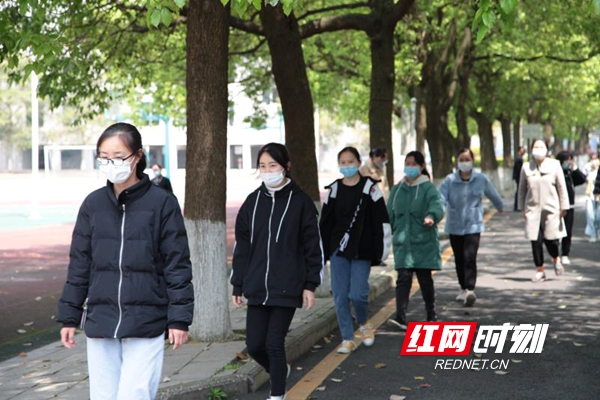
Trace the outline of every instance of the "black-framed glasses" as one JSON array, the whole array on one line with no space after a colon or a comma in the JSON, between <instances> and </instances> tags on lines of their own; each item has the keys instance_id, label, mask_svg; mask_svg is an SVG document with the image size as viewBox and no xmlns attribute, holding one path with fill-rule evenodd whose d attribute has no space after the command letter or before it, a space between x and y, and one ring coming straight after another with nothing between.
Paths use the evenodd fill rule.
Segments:
<instances>
[{"instance_id":1,"label":"black-framed glasses","mask_svg":"<svg viewBox=\"0 0 600 400\"><path fill-rule=\"evenodd\" d=\"M124 165L124 162L128 159L135 155L135 151L134 153L132 153L128 156L124 158L112 158L98 157L96 158L99 165L107 165L111 163L116 166L120 166Z\"/></svg>"}]
</instances>

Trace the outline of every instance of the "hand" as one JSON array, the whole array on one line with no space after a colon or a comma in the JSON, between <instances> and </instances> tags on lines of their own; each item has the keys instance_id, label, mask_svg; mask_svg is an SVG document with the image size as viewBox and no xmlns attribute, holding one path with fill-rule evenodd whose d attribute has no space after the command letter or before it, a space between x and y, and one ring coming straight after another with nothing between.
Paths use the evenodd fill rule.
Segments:
<instances>
[{"instance_id":1,"label":"hand","mask_svg":"<svg viewBox=\"0 0 600 400\"><path fill-rule=\"evenodd\" d=\"M430 217L428 216L424 218L423 224L426 226L433 226L434 224L434 220Z\"/></svg>"},{"instance_id":2,"label":"hand","mask_svg":"<svg viewBox=\"0 0 600 400\"><path fill-rule=\"evenodd\" d=\"M306 289L304 290L303 291L303 307L304 305L306 311L308 311L314 306L315 302L315 297L314 292Z\"/></svg>"},{"instance_id":3,"label":"hand","mask_svg":"<svg viewBox=\"0 0 600 400\"><path fill-rule=\"evenodd\" d=\"M566 216L567 212L567 210L561 210L560 215L561 218L564 218Z\"/></svg>"},{"instance_id":4,"label":"hand","mask_svg":"<svg viewBox=\"0 0 600 400\"><path fill-rule=\"evenodd\" d=\"M69 349L73 347L77 344L74 339L76 328L72 327L63 327L60 332L61 337L61 341L64 346Z\"/></svg>"},{"instance_id":5,"label":"hand","mask_svg":"<svg viewBox=\"0 0 600 400\"><path fill-rule=\"evenodd\" d=\"M238 307L242 307L244 306L244 302L242 298L242 296L238 296L234 295L232 296L232 300L235 306Z\"/></svg>"},{"instance_id":6,"label":"hand","mask_svg":"<svg viewBox=\"0 0 600 400\"><path fill-rule=\"evenodd\" d=\"M188 332L183 330L175 329L169 329L169 343L173 345L173 350L175 350L187 342L188 338Z\"/></svg>"},{"instance_id":7,"label":"hand","mask_svg":"<svg viewBox=\"0 0 600 400\"><path fill-rule=\"evenodd\" d=\"M521 213L523 218L526 219L527 219L525 210L524 209Z\"/></svg>"}]
</instances>

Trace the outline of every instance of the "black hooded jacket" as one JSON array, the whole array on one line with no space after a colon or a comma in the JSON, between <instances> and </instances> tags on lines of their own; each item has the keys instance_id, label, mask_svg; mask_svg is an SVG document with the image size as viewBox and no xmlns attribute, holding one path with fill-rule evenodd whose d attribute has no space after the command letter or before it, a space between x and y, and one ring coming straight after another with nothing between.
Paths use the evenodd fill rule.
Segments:
<instances>
[{"instance_id":1,"label":"black hooded jacket","mask_svg":"<svg viewBox=\"0 0 600 400\"><path fill-rule=\"evenodd\" d=\"M372 265L378 265L388 257L391 241L391 228L383 194L371 177L361 177L357 184L362 190L360 201L356 204L355 215L351 226L340 227L346 231L346 239L342 239L343 244L332 244L335 229L340 224L336 221L335 210L339 187L342 183L342 179L338 179L328 186L329 192L324 202L320 224L326 260L329 260L333 252L339 250L339 255L348 259L370 260Z\"/></svg>"},{"instance_id":2,"label":"black hooded jacket","mask_svg":"<svg viewBox=\"0 0 600 400\"><path fill-rule=\"evenodd\" d=\"M67 281L58 304L57 321L68 327L83 325L87 336L93 338L153 338L162 334L169 328L187 330L192 321L194 296L191 280L192 274L187 236L180 208L175 196L153 185L145 174L139 182L123 191L117 200L112 184L108 182L106 187L92 192L84 201L79 211L72 239Z\"/></svg>"},{"instance_id":3,"label":"black hooded jacket","mask_svg":"<svg viewBox=\"0 0 600 400\"><path fill-rule=\"evenodd\" d=\"M313 202L292 180L282 188L272 194L264 184L248 196L240 209L236 219L235 234L236 242L233 255L231 283L233 287L233 295L244 295L250 305L260 305L290 307L301 307L303 289L314 291L321 282L324 260L317 217L318 213Z\"/></svg>"}]
</instances>

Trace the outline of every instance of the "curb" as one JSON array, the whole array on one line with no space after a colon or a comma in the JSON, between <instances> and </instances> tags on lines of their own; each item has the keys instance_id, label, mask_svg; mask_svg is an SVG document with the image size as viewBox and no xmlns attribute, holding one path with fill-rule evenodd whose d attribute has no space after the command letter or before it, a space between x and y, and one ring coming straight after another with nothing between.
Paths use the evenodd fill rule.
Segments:
<instances>
[{"instance_id":1,"label":"curb","mask_svg":"<svg viewBox=\"0 0 600 400\"><path fill-rule=\"evenodd\" d=\"M226 393L229 398L250 393L255 391L268 381L269 376L264 369L255 362L251 360L234 372L226 376L215 377L159 390L156 400L194 400L200 398L207 398L212 390L219 389ZM332 305L311 321L289 332L286 339L286 354L289 362L296 360L309 351L316 342L337 328L337 318L334 305ZM369 301L371 302L384 293L395 284L394 268L387 268L378 275L370 279Z\"/></svg>"}]
</instances>

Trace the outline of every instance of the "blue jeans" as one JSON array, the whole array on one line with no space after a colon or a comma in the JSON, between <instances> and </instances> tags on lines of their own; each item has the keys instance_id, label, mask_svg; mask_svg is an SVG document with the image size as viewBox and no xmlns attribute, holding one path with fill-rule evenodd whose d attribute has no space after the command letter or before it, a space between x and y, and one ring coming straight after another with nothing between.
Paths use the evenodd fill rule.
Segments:
<instances>
[{"instance_id":1,"label":"blue jeans","mask_svg":"<svg viewBox=\"0 0 600 400\"><path fill-rule=\"evenodd\" d=\"M365 324L368 318L368 310L369 278L371 262L368 260L349 259L337 256L337 251L330 257L331 275L331 284L339 327L341 334L343 340L354 340L354 328L350 308L350 300L354 306L356 323L360 325Z\"/></svg>"},{"instance_id":2,"label":"blue jeans","mask_svg":"<svg viewBox=\"0 0 600 400\"><path fill-rule=\"evenodd\" d=\"M585 235L589 236L592 238L599 238L600 234L600 203L593 200L592 196L586 197L586 222Z\"/></svg>"}]
</instances>

